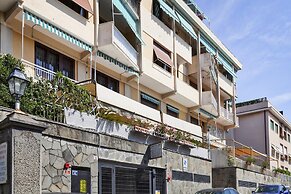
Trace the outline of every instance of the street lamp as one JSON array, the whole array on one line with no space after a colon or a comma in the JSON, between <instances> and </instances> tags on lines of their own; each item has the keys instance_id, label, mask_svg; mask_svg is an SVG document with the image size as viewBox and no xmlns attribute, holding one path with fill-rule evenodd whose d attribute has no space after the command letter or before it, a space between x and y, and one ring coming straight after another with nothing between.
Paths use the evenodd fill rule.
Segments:
<instances>
[{"instance_id":1,"label":"street lamp","mask_svg":"<svg viewBox=\"0 0 291 194\"><path fill-rule=\"evenodd\" d=\"M20 97L23 95L28 82L29 82L25 74L23 73L19 67L16 67L9 76L7 80L9 85L9 89L12 96L15 97L16 101L15 104L15 108L18 112L20 109Z\"/></svg>"}]
</instances>

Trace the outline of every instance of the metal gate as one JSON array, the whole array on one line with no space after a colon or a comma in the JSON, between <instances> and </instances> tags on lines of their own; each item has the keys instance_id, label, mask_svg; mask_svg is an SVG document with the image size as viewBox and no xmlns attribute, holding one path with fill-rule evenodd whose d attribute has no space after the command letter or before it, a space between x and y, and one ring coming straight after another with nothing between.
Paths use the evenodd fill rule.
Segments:
<instances>
[{"instance_id":1,"label":"metal gate","mask_svg":"<svg viewBox=\"0 0 291 194\"><path fill-rule=\"evenodd\" d=\"M99 194L155 194L157 190L161 194L165 194L165 174L164 170L149 169L141 168L137 168L127 167L115 165L101 165L99 169Z\"/></svg>"}]
</instances>

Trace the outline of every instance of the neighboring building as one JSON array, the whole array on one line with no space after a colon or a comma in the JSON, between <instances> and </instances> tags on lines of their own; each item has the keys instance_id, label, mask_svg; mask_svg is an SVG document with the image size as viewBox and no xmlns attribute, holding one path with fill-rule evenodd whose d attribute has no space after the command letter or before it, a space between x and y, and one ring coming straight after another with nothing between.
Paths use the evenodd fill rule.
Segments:
<instances>
[{"instance_id":1,"label":"neighboring building","mask_svg":"<svg viewBox=\"0 0 291 194\"><path fill-rule=\"evenodd\" d=\"M0 53L9 53L22 60L27 75L36 79L42 78L52 79L58 70L76 83L94 79L97 83L93 90L88 87L92 95L97 97L100 102L157 123L160 123L193 136L197 141L209 141L215 139L224 139L226 130L238 127L238 120L235 112L235 104L237 71L241 70L242 66L234 56L220 41L203 22L204 15L191 0L145 0L141 1L135 0L36 0L5 0L0 2ZM220 146L216 142L211 144L215 146Z\"/></svg>"},{"instance_id":2,"label":"neighboring building","mask_svg":"<svg viewBox=\"0 0 291 194\"><path fill-rule=\"evenodd\" d=\"M271 169L277 168L281 168L290 171L291 167L291 144L290 140L291 130L291 125L289 121L285 118L282 111L278 111L270 102L267 98L261 98L253 100L239 103L236 104L237 108L237 114L239 118L239 128L233 131L233 138L237 141L243 144L251 147L255 150L267 155L269 157L270 165Z\"/></svg>"}]
</instances>

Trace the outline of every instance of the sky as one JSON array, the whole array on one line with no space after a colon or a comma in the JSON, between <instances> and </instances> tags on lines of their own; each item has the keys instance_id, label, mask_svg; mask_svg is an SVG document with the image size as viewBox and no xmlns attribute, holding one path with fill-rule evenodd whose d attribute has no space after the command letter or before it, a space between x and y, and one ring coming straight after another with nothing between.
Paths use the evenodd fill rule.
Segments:
<instances>
[{"instance_id":1,"label":"sky","mask_svg":"<svg viewBox=\"0 0 291 194\"><path fill-rule=\"evenodd\" d=\"M197 4L210 20L210 28L214 33L234 55L243 65L243 69L238 72L237 88L238 102L250 100L263 97L267 97L271 103L278 111L282 110L286 119L291 123L291 0L199 0L195 0Z\"/></svg>"}]
</instances>

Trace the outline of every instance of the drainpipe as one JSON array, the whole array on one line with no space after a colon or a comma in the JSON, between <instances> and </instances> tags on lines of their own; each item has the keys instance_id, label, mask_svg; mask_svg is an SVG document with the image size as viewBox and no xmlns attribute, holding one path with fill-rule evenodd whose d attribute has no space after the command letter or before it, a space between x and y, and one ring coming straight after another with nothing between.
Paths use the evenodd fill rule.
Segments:
<instances>
[{"instance_id":1,"label":"drainpipe","mask_svg":"<svg viewBox=\"0 0 291 194\"><path fill-rule=\"evenodd\" d=\"M94 45L95 49L93 50L97 50L98 42L98 36L99 32L98 34L99 22L99 0L93 0L94 17L93 21L94 25Z\"/></svg>"},{"instance_id":2,"label":"drainpipe","mask_svg":"<svg viewBox=\"0 0 291 194\"><path fill-rule=\"evenodd\" d=\"M173 21L173 61L174 63L173 67L174 83L174 89L173 93L174 95L177 91L177 69L178 65L177 64L176 43L176 38L175 25L175 21Z\"/></svg>"},{"instance_id":3,"label":"drainpipe","mask_svg":"<svg viewBox=\"0 0 291 194\"><path fill-rule=\"evenodd\" d=\"M201 54L200 37L200 31L198 31L197 36L197 57L198 61L197 74L197 81L199 96L199 106L203 105L202 104L202 79L201 66L202 68L201 59Z\"/></svg>"},{"instance_id":4,"label":"drainpipe","mask_svg":"<svg viewBox=\"0 0 291 194\"><path fill-rule=\"evenodd\" d=\"M169 97L176 94L177 90L177 67L176 69L177 63L176 50L175 46L176 38L175 25L175 21L172 22L173 36L173 69L174 85L174 90L171 91L162 95L162 99Z\"/></svg>"},{"instance_id":5,"label":"drainpipe","mask_svg":"<svg viewBox=\"0 0 291 194\"><path fill-rule=\"evenodd\" d=\"M24 57L24 10L22 10L22 22L21 37L21 58L23 61Z\"/></svg>"},{"instance_id":6,"label":"drainpipe","mask_svg":"<svg viewBox=\"0 0 291 194\"><path fill-rule=\"evenodd\" d=\"M214 68L214 72L215 72L217 76L216 75L217 81L216 87L217 89L217 110L218 114L217 118L219 118L221 114L221 108L220 108L221 106L220 99L221 101L220 96L220 89L219 76L219 72L216 66L217 62L217 58L215 56L215 63L213 67Z\"/></svg>"},{"instance_id":7,"label":"drainpipe","mask_svg":"<svg viewBox=\"0 0 291 194\"><path fill-rule=\"evenodd\" d=\"M233 119L234 124L229 126L227 126L226 130L228 130L232 128L235 128L238 124L236 120L236 106L235 102L236 90L236 84L234 81L233 86L233 90L232 103Z\"/></svg>"}]
</instances>

